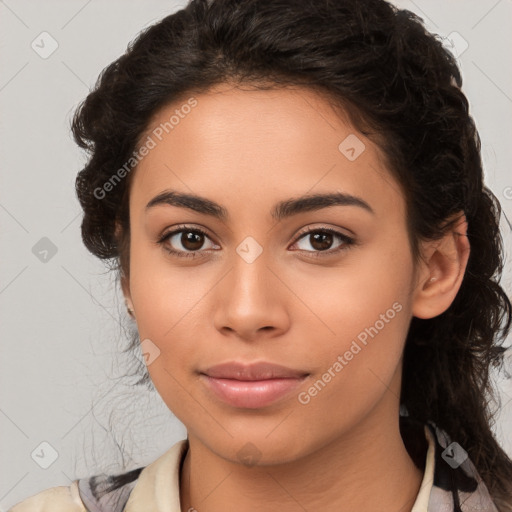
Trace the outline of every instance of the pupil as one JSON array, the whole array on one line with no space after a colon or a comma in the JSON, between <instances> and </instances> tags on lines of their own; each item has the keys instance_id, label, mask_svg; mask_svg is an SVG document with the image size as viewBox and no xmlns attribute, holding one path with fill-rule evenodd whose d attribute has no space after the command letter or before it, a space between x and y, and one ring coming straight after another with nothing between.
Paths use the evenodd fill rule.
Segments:
<instances>
[{"instance_id":1,"label":"pupil","mask_svg":"<svg viewBox=\"0 0 512 512\"><path fill-rule=\"evenodd\" d=\"M181 242L183 246L189 250L193 250L201 248L203 244L203 235L199 233L190 232L186 232L182 234L182 238Z\"/></svg>"},{"instance_id":2,"label":"pupil","mask_svg":"<svg viewBox=\"0 0 512 512\"><path fill-rule=\"evenodd\" d=\"M317 249L320 250L325 250L329 248L332 242L332 234L328 233L317 233L312 235L313 239L313 243L311 245ZM318 242L319 242L319 247L314 244ZM319 239L322 238L321 242Z\"/></svg>"}]
</instances>

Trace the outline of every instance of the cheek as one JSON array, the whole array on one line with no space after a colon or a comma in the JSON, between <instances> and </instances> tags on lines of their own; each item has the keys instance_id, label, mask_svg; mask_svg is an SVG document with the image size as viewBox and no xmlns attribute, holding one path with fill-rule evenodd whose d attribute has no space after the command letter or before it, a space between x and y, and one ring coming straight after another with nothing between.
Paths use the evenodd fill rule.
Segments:
<instances>
[{"instance_id":1,"label":"cheek","mask_svg":"<svg viewBox=\"0 0 512 512\"><path fill-rule=\"evenodd\" d=\"M354 252L339 269L334 269L323 282L311 280L301 282L303 287L308 287L308 296L319 315L331 329L331 339L337 339L336 348L339 349L356 338L363 342L377 330L380 341L385 339L390 350L395 345L400 347L404 336L400 334L407 330L410 318L413 269L411 256L409 252L406 240L395 240L396 244L386 243L375 244L370 248Z\"/></svg>"},{"instance_id":2,"label":"cheek","mask_svg":"<svg viewBox=\"0 0 512 512\"><path fill-rule=\"evenodd\" d=\"M155 386L165 403L183 422L184 418L182 414L184 406L187 414L193 414L193 402L186 390L190 389L193 365L212 332L207 332L204 308L219 277L212 272L212 268L207 265L184 267L179 268L169 260L163 250L145 247L135 240L131 256L130 279L130 290L136 313L137 326L141 341L148 339L157 346L158 356L148 367L148 371ZM200 408L195 412L200 416L202 412Z\"/></svg>"},{"instance_id":3,"label":"cheek","mask_svg":"<svg viewBox=\"0 0 512 512\"><path fill-rule=\"evenodd\" d=\"M135 234L132 239L130 259L130 288L132 299L137 315L137 323L141 337L160 339L170 338L182 322L189 322L189 316L194 314L193 309L199 298L206 293L202 290L208 286L207 274L196 267L179 267L171 261L163 248L154 246L134 229Z\"/></svg>"},{"instance_id":4,"label":"cheek","mask_svg":"<svg viewBox=\"0 0 512 512\"><path fill-rule=\"evenodd\" d=\"M313 288L316 297L315 308L334 334L324 336L324 343L315 345L311 351L321 382L330 382L321 393L325 400L346 400L349 407L353 406L350 397L357 396L364 400L370 400L386 389L394 374L400 361L411 317L411 292L413 268L406 240L382 247L372 251L361 251L356 263L349 265L337 273L327 288Z\"/></svg>"},{"instance_id":5,"label":"cheek","mask_svg":"<svg viewBox=\"0 0 512 512\"><path fill-rule=\"evenodd\" d=\"M200 407L195 410L195 403L187 391L191 386L190 364L197 359L199 339L205 337L200 334L200 327L204 322L204 316L200 315L200 301L207 291L207 280L203 277L199 278L193 271L173 270L171 265L161 263L166 260L160 256L160 262L143 251L135 251L135 256L132 260L130 280L130 288L135 309L140 340L143 342L148 339L157 347L156 351L158 355L148 366L148 371L154 385L167 407L182 421L187 424L200 420L204 412Z\"/></svg>"},{"instance_id":6,"label":"cheek","mask_svg":"<svg viewBox=\"0 0 512 512\"><path fill-rule=\"evenodd\" d=\"M138 329L141 341L148 338L158 346L161 352L160 362L164 363L166 367L183 368L193 359L198 347L204 338L204 331L205 319L202 311L201 302L213 285L212 279L192 272L159 272L158 267L154 267L143 274L135 272L133 276L132 297L136 311Z\"/></svg>"}]
</instances>

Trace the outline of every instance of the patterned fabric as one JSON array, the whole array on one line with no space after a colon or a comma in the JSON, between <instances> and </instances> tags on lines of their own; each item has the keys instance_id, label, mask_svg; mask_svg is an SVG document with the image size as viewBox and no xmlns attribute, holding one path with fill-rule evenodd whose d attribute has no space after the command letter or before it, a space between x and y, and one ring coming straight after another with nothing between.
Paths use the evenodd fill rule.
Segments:
<instances>
[{"instance_id":1,"label":"patterned fabric","mask_svg":"<svg viewBox=\"0 0 512 512\"><path fill-rule=\"evenodd\" d=\"M95 476L78 480L78 487L81 498L87 511L92 512L122 512L124 509L132 490L135 486L140 472L145 468L141 467L123 474L115 476ZM123 485L116 489L110 490L115 481L120 479L123 479Z\"/></svg>"},{"instance_id":2,"label":"patterned fabric","mask_svg":"<svg viewBox=\"0 0 512 512\"><path fill-rule=\"evenodd\" d=\"M479 476L475 467L461 446L451 440L445 432L440 429L432 422L428 422L427 426L436 437L434 481L429 500L428 512L499 512L492 500L484 483Z\"/></svg>"}]
</instances>

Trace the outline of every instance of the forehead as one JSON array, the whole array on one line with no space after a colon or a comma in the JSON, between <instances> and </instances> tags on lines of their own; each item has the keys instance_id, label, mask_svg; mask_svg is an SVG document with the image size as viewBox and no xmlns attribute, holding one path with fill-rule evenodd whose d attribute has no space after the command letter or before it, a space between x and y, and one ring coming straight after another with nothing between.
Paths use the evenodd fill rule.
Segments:
<instances>
[{"instance_id":1,"label":"forehead","mask_svg":"<svg viewBox=\"0 0 512 512\"><path fill-rule=\"evenodd\" d=\"M224 84L201 94L186 96L158 110L141 139L141 145L152 146L136 167L131 194L131 204L144 205L167 188L209 197L222 204L238 199L239 205L262 205L285 198L335 190L365 198L369 202L374 202L377 210L392 201L400 210L404 206L400 188L386 167L385 160L379 148L355 129L341 110L332 107L326 97L306 88L285 88L266 90L242 89Z\"/></svg>"}]
</instances>

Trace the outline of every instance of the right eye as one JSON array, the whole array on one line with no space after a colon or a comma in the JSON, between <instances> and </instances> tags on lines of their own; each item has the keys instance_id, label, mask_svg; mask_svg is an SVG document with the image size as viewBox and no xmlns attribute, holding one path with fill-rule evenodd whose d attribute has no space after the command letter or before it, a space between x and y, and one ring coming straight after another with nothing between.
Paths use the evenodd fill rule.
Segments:
<instances>
[{"instance_id":1,"label":"right eye","mask_svg":"<svg viewBox=\"0 0 512 512\"><path fill-rule=\"evenodd\" d=\"M178 257L182 257L195 258L207 239L211 241L206 232L196 227L179 226L179 229L176 229L164 235L159 239L158 243L162 245L167 252ZM212 241L213 246L208 249L218 248Z\"/></svg>"}]
</instances>

